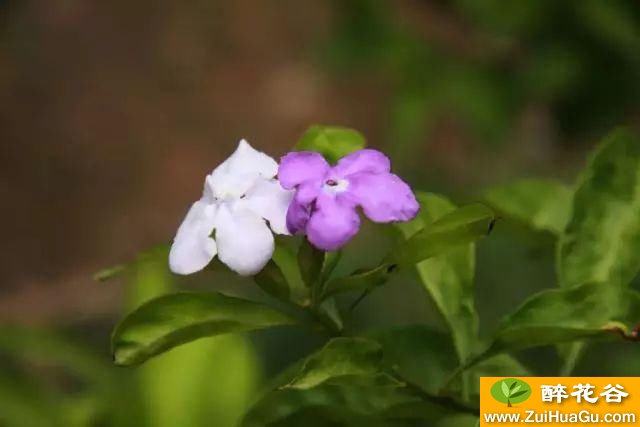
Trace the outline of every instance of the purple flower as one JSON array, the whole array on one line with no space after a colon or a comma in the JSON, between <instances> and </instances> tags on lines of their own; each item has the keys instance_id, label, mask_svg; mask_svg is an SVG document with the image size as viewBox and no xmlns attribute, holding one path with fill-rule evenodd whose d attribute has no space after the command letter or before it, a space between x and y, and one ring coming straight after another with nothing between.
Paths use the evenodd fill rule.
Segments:
<instances>
[{"instance_id":1,"label":"purple flower","mask_svg":"<svg viewBox=\"0 0 640 427\"><path fill-rule=\"evenodd\" d=\"M419 205L410 187L396 175L390 173L390 160L381 152L371 149L363 149L348 155L341 159L335 166L331 167L319 153L306 151L289 153L281 159L278 173L278 177L283 188L296 190L295 195L288 209L287 216L287 227L291 233L305 233L312 244L320 249L328 251L336 250L348 242L359 231L360 219L356 208L361 207L365 215L374 222L383 223L412 220L419 212Z\"/></svg>"}]
</instances>

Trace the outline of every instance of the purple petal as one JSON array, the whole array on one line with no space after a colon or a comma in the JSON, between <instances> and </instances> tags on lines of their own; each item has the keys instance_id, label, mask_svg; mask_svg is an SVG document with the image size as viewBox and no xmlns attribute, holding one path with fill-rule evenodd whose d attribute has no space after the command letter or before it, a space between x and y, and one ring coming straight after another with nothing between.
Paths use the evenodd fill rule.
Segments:
<instances>
[{"instance_id":1,"label":"purple petal","mask_svg":"<svg viewBox=\"0 0 640 427\"><path fill-rule=\"evenodd\" d=\"M333 169L333 172L340 177L345 177L357 173L365 172L374 173L386 173L390 172L390 161L388 157L379 151L371 149L363 149L352 153L342 158Z\"/></svg>"},{"instance_id":2,"label":"purple petal","mask_svg":"<svg viewBox=\"0 0 640 427\"><path fill-rule=\"evenodd\" d=\"M305 205L298 202L294 199L289 206L286 217L286 223L288 231L292 234L296 234L304 231L306 227L310 217L310 212L311 210L309 205Z\"/></svg>"},{"instance_id":3,"label":"purple petal","mask_svg":"<svg viewBox=\"0 0 640 427\"><path fill-rule=\"evenodd\" d=\"M349 178L350 187L348 191L353 201L362 207L366 216L373 221L382 223L400 221L407 221L413 219L419 211L419 205L410 187L396 175L389 173L376 174L368 173L361 173Z\"/></svg>"},{"instance_id":4,"label":"purple petal","mask_svg":"<svg viewBox=\"0 0 640 427\"><path fill-rule=\"evenodd\" d=\"M315 209L312 213L306 228L306 232L309 240L314 246L322 250L329 251L333 251L338 249L348 242L358 232L360 224L360 219L353 203L347 197L337 197L333 195L325 194L321 194L316 201Z\"/></svg>"},{"instance_id":5,"label":"purple petal","mask_svg":"<svg viewBox=\"0 0 640 427\"><path fill-rule=\"evenodd\" d=\"M316 199L321 191L321 187L319 183L312 182L308 181L298 186L287 211L286 221L289 232L293 234L297 234L305 229Z\"/></svg>"},{"instance_id":6,"label":"purple petal","mask_svg":"<svg viewBox=\"0 0 640 427\"><path fill-rule=\"evenodd\" d=\"M330 168L327 162L319 153L306 151L299 152L290 152L281 159L278 172L278 177L281 184L285 189L292 189L303 182L312 181L319 181L323 180Z\"/></svg>"}]
</instances>

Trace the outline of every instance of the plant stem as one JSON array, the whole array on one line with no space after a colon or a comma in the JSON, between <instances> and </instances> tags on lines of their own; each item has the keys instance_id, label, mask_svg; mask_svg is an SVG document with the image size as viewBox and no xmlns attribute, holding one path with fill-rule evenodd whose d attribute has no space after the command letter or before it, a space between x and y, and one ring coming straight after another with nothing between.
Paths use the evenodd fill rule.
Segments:
<instances>
[{"instance_id":1,"label":"plant stem","mask_svg":"<svg viewBox=\"0 0 640 427\"><path fill-rule=\"evenodd\" d=\"M395 371L392 376L397 380L405 384L405 385L410 392L425 401L449 408L455 411L469 414L479 416L479 408L472 406L448 396L440 396L432 394L426 391L420 386L404 378Z\"/></svg>"},{"instance_id":2,"label":"plant stem","mask_svg":"<svg viewBox=\"0 0 640 427\"><path fill-rule=\"evenodd\" d=\"M358 305L368 296L371 291L371 289L366 289L357 299L353 301L348 310L350 312L349 313L353 312Z\"/></svg>"},{"instance_id":3,"label":"plant stem","mask_svg":"<svg viewBox=\"0 0 640 427\"><path fill-rule=\"evenodd\" d=\"M315 310L311 310L312 316L316 319L318 323L322 325L327 332L333 337L342 336L343 334L341 329L331 321L328 317L321 313Z\"/></svg>"},{"instance_id":4,"label":"plant stem","mask_svg":"<svg viewBox=\"0 0 640 427\"><path fill-rule=\"evenodd\" d=\"M473 367L482 361L485 360L492 350L492 348L490 348L485 351L475 356L473 356L466 360L466 362L457 367L450 375L445 382L442 388L442 392L443 391L449 388L457 378L461 375L467 370Z\"/></svg>"}]
</instances>

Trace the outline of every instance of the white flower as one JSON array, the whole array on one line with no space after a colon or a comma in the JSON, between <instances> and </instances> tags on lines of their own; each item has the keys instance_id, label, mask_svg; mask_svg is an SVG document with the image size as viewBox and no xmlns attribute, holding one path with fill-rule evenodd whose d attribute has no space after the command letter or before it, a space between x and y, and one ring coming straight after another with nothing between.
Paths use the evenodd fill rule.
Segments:
<instances>
[{"instance_id":1,"label":"white flower","mask_svg":"<svg viewBox=\"0 0 640 427\"><path fill-rule=\"evenodd\" d=\"M272 231L278 234L288 234L286 223L286 214L293 193L282 188L275 177L278 170L278 163L267 155L252 148L245 140L241 140L235 152L206 177L202 198L193 204L179 228L170 251L169 264L172 271L178 274L190 274L203 269L217 254L222 262L241 275L253 275L260 271L271 258L274 250L274 239Z\"/></svg>"}]
</instances>

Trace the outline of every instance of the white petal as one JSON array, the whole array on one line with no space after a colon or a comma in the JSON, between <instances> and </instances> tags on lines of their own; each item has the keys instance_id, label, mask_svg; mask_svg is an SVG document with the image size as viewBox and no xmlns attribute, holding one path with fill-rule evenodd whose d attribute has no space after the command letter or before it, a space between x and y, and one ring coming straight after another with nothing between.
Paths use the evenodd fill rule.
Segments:
<instances>
[{"instance_id":1,"label":"white petal","mask_svg":"<svg viewBox=\"0 0 640 427\"><path fill-rule=\"evenodd\" d=\"M201 270L213 259L217 252L216 242L209 236L215 227L216 210L215 206L206 204L202 201L198 201L193 204L179 228L171 248L169 256L169 264L171 271L177 274L191 274Z\"/></svg>"},{"instance_id":2,"label":"white petal","mask_svg":"<svg viewBox=\"0 0 640 427\"><path fill-rule=\"evenodd\" d=\"M259 272L272 257L274 249L274 237L263 219L251 211L238 206L230 206L224 205L218 212L217 221L216 238L220 260L233 270L242 275L253 275Z\"/></svg>"},{"instance_id":3,"label":"white petal","mask_svg":"<svg viewBox=\"0 0 640 427\"><path fill-rule=\"evenodd\" d=\"M230 157L217 167L207 179L207 184L210 188L213 194L220 199L232 197L238 198L243 195L255 184L256 180L260 178L267 179L272 178L277 174L278 166L277 162L272 158L265 154L252 148L244 139L240 141L237 149ZM205 193L210 190L205 190Z\"/></svg>"},{"instance_id":4,"label":"white petal","mask_svg":"<svg viewBox=\"0 0 640 427\"><path fill-rule=\"evenodd\" d=\"M277 180L259 180L256 184L246 195L244 201L249 209L268 221L271 228L276 234L290 234L287 228L286 221L286 215L294 193L293 191L283 189Z\"/></svg>"}]
</instances>

